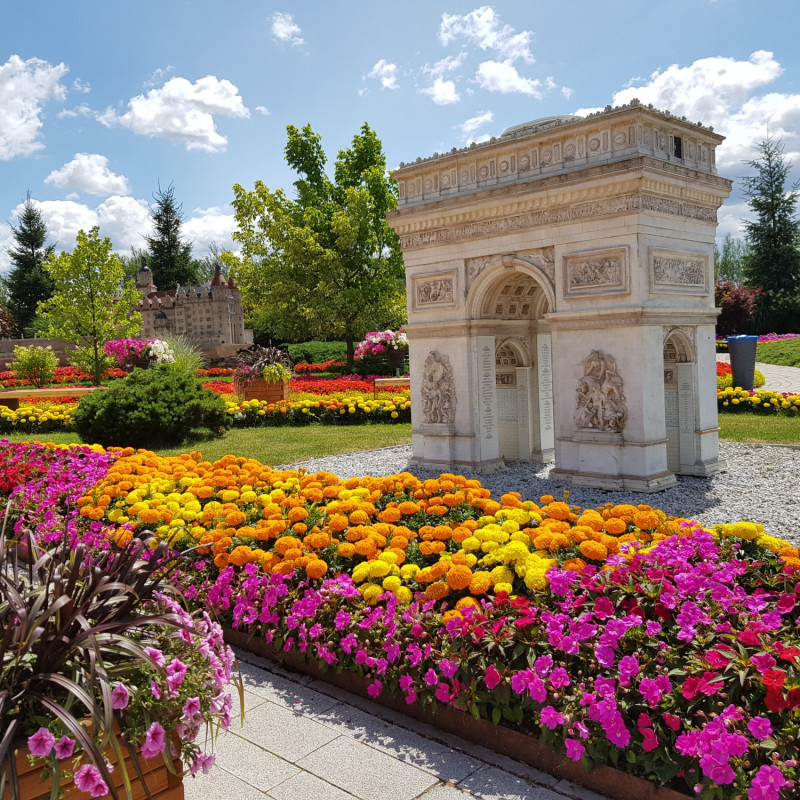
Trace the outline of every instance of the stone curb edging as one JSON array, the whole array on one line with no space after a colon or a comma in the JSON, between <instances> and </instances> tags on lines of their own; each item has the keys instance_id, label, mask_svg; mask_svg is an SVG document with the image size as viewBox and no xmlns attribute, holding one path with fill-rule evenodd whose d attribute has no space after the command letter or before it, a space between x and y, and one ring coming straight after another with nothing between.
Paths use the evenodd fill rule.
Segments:
<instances>
[{"instance_id":1,"label":"stone curb edging","mask_svg":"<svg viewBox=\"0 0 800 800\"><path fill-rule=\"evenodd\" d=\"M370 697L367 692L367 680L353 673L324 671L295 651L280 652L266 642L254 639L250 634L225 628L224 637L228 644L288 667L349 692L368 699L401 714L423 722L553 775L618 800L686 800L691 796L663 786L657 786L643 779L606 765L594 765L588 769L551 747L524 733L483 720L477 720L469 714L448 706L440 706L436 711L408 705L388 696Z\"/></svg>"}]
</instances>

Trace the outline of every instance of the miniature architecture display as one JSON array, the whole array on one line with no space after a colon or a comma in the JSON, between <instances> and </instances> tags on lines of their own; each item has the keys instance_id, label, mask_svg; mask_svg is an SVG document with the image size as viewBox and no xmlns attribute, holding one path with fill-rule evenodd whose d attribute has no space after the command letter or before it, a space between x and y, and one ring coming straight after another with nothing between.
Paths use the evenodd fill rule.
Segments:
<instances>
[{"instance_id":1,"label":"miniature architecture display","mask_svg":"<svg viewBox=\"0 0 800 800\"><path fill-rule=\"evenodd\" d=\"M511 128L494 140L400 166L393 174L399 186L399 206L388 218L400 238L407 274L409 348L413 410L413 462L435 468L492 470L507 460L538 462L556 459L551 475L568 477L574 484L611 490L655 491L674 486L676 474L706 476L724 467L719 457L716 392L713 254L718 211L732 185L715 171L715 148L725 139L708 128L634 102L585 117L550 117Z\"/></svg>"},{"instance_id":2,"label":"miniature architecture display","mask_svg":"<svg viewBox=\"0 0 800 800\"><path fill-rule=\"evenodd\" d=\"M252 344L252 331L245 328L241 294L233 279L226 279L218 264L213 280L201 286L184 287L168 290L160 290L154 285L152 271L147 267L146 258L142 257L141 266L138 272L136 285L142 296L138 308L142 316L142 337L148 339L170 334L184 335L204 351L214 352L229 349L234 345L233 352L239 347Z\"/></svg>"}]
</instances>

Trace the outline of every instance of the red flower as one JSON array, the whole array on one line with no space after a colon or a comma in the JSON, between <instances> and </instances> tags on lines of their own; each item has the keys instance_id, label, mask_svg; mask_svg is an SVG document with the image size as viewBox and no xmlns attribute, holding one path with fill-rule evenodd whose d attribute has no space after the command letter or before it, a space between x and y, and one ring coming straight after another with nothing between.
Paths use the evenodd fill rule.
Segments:
<instances>
[{"instance_id":1,"label":"red flower","mask_svg":"<svg viewBox=\"0 0 800 800\"><path fill-rule=\"evenodd\" d=\"M680 718L675 715L667 713L663 713L663 719L667 726L674 731L679 731L681 724Z\"/></svg>"},{"instance_id":2,"label":"red flower","mask_svg":"<svg viewBox=\"0 0 800 800\"><path fill-rule=\"evenodd\" d=\"M757 634L753 631L748 629L740 632L737 636L737 640L742 644L749 646L757 646L761 644L761 641Z\"/></svg>"},{"instance_id":3,"label":"red flower","mask_svg":"<svg viewBox=\"0 0 800 800\"><path fill-rule=\"evenodd\" d=\"M782 670L772 670L761 676L762 681L769 691L780 691L783 687L785 683L786 675Z\"/></svg>"},{"instance_id":4,"label":"red flower","mask_svg":"<svg viewBox=\"0 0 800 800\"><path fill-rule=\"evenodd\" d=\"M490 665L486 672L485 671L484 681L487 687L492 691L501 681L501 676L497 669L494 665Z\"/></svg>"}]
</instances>

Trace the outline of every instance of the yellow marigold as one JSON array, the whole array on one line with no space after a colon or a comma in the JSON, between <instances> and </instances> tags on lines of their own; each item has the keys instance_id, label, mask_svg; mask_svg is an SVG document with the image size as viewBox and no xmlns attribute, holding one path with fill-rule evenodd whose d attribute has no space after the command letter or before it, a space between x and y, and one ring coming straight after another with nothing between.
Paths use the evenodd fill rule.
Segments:
<instances>
[{"instance_id":1,"label":"yellow marigold","mask_svg":"<svg viewBox=\"0 0 800 800\"><path fill-rule=\"evenodd\" d=\"M466 565L454 564L447 572L446 580L451 589L458 591L468 588L471 582L473 575L472 571Z\"/></svg>"},{"instance_id":2,"label":"yellow marigold","mask_svg":"<svg viewBox=\"0 0 800 800\"><path fill-rule=\"evenodd\" d=\"M436 581L428 585L425 591L426 597L430 600L440 600L447 596L450 592L450 588L446 582L440 581Z\"/></svg>"},{"instance_id":3,"label":"yellow marigold","mask_svg":"<svg viewBox=\"0 0 800 800\"><path fill-rule=\"evenodd\" d=\"M503 592L507 594L511 594L513 590L513 585L509 582L500 582L493 585L495 586L493 588L496 594Z\"/></svg>"},{"instance_id":4,"label":"yellow marigold","mask_svg":"<svg viewBox=\"0 0 800 800\"><path fill-rule=\"evenodd\" d=\"M514 577L514 573L507 566L501 565L493 568L490 573L491 578L494 585L498 583L513 583Z\"/></svg>"},{"instance_id":5,"label":"yellow marigold","mask_svg":"<svg viewBox=\"0 0 800 800\"><path fill-rule=\"evenodd\" d=\"M358 588L361 591L366 602L371 605L375 605L378 601L383 592L383 587L373 584L365 584Z\"/></svg>"},{"instance_id":6,"label":"yellow marigold","mask_svg":"<svg viewBox=\"0 0 800 800\"><path fill-rule=\"evenodd\" d=\"M402 586L395 592L398 602L402 605L409 605L413 598L412 592L406 586Z\"/></svg>"},{"instance_id":7,"label":"yellow marigold","mask_svg":"<svg viewBox=\"0 0 800 800\"><path fill-rule=\"evenodd\" d=\"M385 578L382 583L382 587L386 590L395 593L402 585L401 579L397 576L392 575Z\"/></svg>"},{"instance_id":8,"label":"yellow marigold","mask_svg":"<svg viewBox=\"0 0 800 800\"><path fill-rule=\"evenodd\" d=\"M420 571L419 565L413 564L408 564L401 567L400 572L402 578L407 581L415 578L415 577Z\"/></svg>"},{"instance_id":9,"label":"yellow marigold","mask_svg":"<svg viewBox=\"0 0 800 800\"><path fill-rule=\"evenodd\" d=\"M591 540L588 540L581 543L579 546L580 551L586 558L597 561L604 561L608 555L608 551L602 543Z\"/></svg>"},{"instance_id":10,"label":"yellow marigold","mask_svg":"<svg viewBox=\"0 0 800 800\"><path fill-rule=\"evenodd\" d=\"M617 535L624 533L627 529L627 524L623 519L615 517L611 517L606 519L603 527L606 532L610 534Z\"/></svg>"},{"instance_id":11,"label":"yellow marigold","mask_svg":"<svg viewBox=\"0 0 800 800\"><path fill-rule=\"evenodd\" d=\"M540 591L546 588L549 583L544 571L536 569L531 569L526 571L524 579L527 588L533 591ZM495 586L495 592L499 591L499 584Z\"/></svg>"},{"instance_id":12,"label":"yellow marigold","mask_svg":"<svg viewBox=\"0 0 800 800\"><path fill-rule=\"evenodd\" d=\"M388 575L391 570L391 565L385 561L381 560L370 561L369 572L369 576L373 578L382 578Z\"/></svg>"}]
</instances>

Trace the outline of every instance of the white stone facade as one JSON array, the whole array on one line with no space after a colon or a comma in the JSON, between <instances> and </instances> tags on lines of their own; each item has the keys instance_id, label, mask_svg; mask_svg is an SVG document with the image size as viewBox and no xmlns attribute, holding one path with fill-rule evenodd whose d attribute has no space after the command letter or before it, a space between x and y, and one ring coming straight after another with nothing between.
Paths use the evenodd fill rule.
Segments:
<instances>
[{"instance_id":1,"label":"white stone facade","mask_svg":"<svg viewBox=\"0 0 800 800\"><path fill-rule=\"evenodd\" d=\"M556 118L514 127L496 140L402 166L393 174L399 185L399 204L388 220L401 239L407 275L414 462L436 467L490 470L506 460L538 461L554 457L556 472L570 477L575 484L611 489L655 491L675 484L675 474L709 475L719 469L714 332L713 250L718 211L732 184L715 173L715 149L724 139L710 129L634 103L585 118ZM439 391L446 373L450 383L444 395Z\"/></svg>"}]
</instances>

